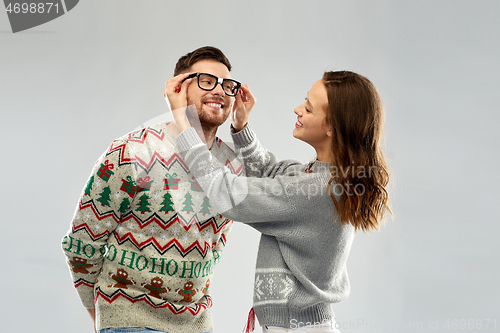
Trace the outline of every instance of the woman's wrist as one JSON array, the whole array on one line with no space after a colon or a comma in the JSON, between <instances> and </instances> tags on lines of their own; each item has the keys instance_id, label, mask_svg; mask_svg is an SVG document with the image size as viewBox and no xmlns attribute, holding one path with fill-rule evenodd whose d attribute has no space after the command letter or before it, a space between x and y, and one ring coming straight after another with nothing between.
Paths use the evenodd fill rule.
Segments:
<instances>
[{"instance_id":1,"label":"woman's wrist","mask_svg":"<svg viewBox=\"0 0 500 333\"><path fill-rule=\"evenodd\" d=\"M247 126L248 122L245 122L243 126L239 125L231 124L231 126L234 130L234 132L238 132L242 130Z\"/></svg>"}]
</instances>

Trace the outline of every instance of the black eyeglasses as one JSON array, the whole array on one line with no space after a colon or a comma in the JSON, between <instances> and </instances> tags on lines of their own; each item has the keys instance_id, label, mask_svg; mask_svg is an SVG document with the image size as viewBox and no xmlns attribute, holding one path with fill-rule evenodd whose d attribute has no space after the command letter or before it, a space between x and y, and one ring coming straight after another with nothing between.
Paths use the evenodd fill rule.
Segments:
<instances>
[{"instance_id":1,"label":"black eyeglasses","mask_svg":"<svg viewBox=\"0 0 500 333\"><path fill-rule=\"evenodd\" d=\"M188 79L192 78L197 77L198 87L203 90L207 91L211 91L216 88L217 84L221 84L222 87L225 94L232 97L236 96L242 84L232 79L223 79L207 73L194 73L186 77L182 82Z\"/></svg>"}]
</instances>

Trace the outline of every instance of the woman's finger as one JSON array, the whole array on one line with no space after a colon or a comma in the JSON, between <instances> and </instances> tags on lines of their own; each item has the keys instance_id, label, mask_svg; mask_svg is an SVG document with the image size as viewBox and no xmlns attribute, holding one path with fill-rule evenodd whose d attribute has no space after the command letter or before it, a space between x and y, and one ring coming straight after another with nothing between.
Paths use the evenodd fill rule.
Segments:
<instances>
[{"instance_id":1,"label":"woman's finger","mask_svg":"<svg viewBox=\"0 0 500 333\"><path fill-rule=\"evenodd\" d=\"M179 93L181 89L181 85L189 80L182 82L184 79L188 77L191 73L182 73L172 78L166 82L166 88L164 93L164 97L165 95L172 92L175 93ZM189 82L186 84L189 84L190 80Z\"/></svg>"},{"instance_id":2,"label":"woman's finger","mask_svg":"<svg viewBox=\"0 0 500 333\"><path fill-rule=\"evenodd\" d=\"M249 86L247 84L243 84L240 89L242 89L242 90L244 94L245 99L243 99L247 102L251 102L255 103L256 101L255 97L253 95L250 90Z\"/></svg>"},{"instance_id":3,"label":"woman's finger","mask_svg":"<svg viewBox=\"0 0 500 333\"><path fill-rule=\"evenodd\" d=\"M181 82L179 90L179 93L185 93L187 92L187 88L193 79L191 78L190 78L186 80L182 82Z\"/></svg>"}]
</instances>

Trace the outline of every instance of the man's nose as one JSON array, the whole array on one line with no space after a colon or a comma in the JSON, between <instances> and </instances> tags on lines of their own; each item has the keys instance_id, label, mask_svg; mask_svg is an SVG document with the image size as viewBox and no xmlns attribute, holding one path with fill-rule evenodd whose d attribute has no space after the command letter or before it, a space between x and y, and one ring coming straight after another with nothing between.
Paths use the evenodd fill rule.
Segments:
<instances>
[{"instance_id":1,"label":"man's nose","mask_svg":"<svg viewBox=\"0 0 500 333\"><path fill-rule=\"evenodd\" d=\"M223 96L225 95L225 92L222 86L222 83L220 82L218 82L212 92L214 95L218 95Z\"/></svg>"}]
</instances>

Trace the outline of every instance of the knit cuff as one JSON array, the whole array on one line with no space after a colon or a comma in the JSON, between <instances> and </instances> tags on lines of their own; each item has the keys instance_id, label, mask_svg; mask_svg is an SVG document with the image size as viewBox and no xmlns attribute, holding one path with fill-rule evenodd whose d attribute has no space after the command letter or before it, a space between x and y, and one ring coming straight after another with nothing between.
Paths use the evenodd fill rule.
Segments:
<instances>
[{"instance_id":1,"label":"knit cuff","mask_svg":"<svg viewBox=\"0 0 500 333\"><path fill-rule=\"evenodd\" d=\"M204 145L203 141L201 140L193 126L191 127L181 132L177 138L177 142L182 152L184 152L188 151L194 147L200 145L200 144Z\"/></svg>"},{"instance_id":2,"label":"knit cuff","mask_svg":"<svg viewBox=\"0 0 500 333\"><path fill-rule=\"evenodd\" d=\"M248 123L243 130L237 132L236 133L234 129L231 125L231 131L232 139L234 143L237 147L242 148L248 146L254 141L256 136L254 132L250 127Z\"/></svg>"}]
</instances>

